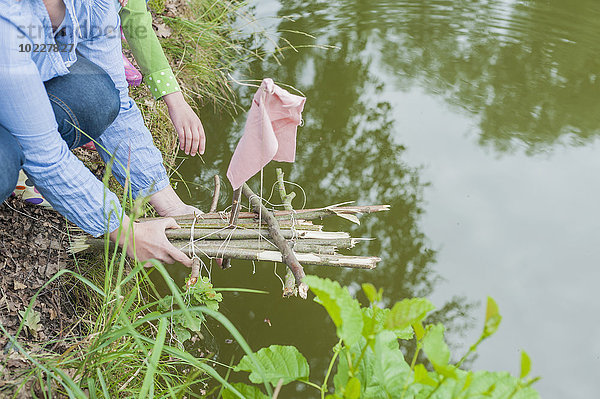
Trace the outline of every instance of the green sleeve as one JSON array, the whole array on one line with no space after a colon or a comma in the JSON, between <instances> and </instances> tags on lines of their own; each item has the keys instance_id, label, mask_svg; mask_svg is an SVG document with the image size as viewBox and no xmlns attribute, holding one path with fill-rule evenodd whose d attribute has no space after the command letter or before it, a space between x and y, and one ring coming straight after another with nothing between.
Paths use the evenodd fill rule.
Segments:
<instances>
[{"instance_id":1,"label":"green sleeve","mask_svg":"<svg viewBox=\"0 0 600 399\"><path fill-rule=\"evenodd\" d=\"M144 81L148 86L153 95L156 99L173 92L180 91L180 88L171 69L158 39L152 27L152 17L147 8L145 0L129 0L127 5L121 9L120 14L122 28L132 53L144 76Z\"/></svg>"}]
</instances>

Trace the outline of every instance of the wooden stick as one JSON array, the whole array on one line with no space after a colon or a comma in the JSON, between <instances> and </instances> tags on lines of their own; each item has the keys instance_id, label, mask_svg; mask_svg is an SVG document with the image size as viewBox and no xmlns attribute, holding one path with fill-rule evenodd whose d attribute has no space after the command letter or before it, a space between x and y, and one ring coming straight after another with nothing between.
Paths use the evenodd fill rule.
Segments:
<instances>
[{"instance_id":1,"label":"wooden stick","mask_svg":"<svg viewBox=\"0 0 600 399\"><path fill-rule=\"evenodd\" d=\"M284 174L281 168L276 168L277 181L278 187L278 191L283 204L285 210L289 211L293 211L292 201L295 197L295 192L287 193L286 190L284 180ZM291 269L289 267L284 278L284 285L282 294L284 298L292 296L297 296L298 290L295 283L295 277ZM300 251L294 246L294 250Z\"/></svg>"},{"instance_id":2,"label":"wooden stick","mask_svg":"<svg viewBox=\"0 0 600 399\"><path fill-rule=\"evenodd\" d=\"M195 222L195 225L200 226L223 227L231 226L229 216L221 219L202 219L199 214ZM280 226L319 226L310 221L299 219L289 220L291 219L282 219L280 222ZM239 218L235 226L248 226L252 225L258 228L259 225L264 226L268 224L263 220L244 218ZM192 218L188 220L178 220L178 224L183 227L189 227L194 222ZM141 219L137 221L143 223L149 219Z\"/></svg>"},{"instance_id":3,"label":"wooden stick","mask_svg":"<svg viewBox=\"0 0 600 399\"><path fill-rule=\"evenodd\" d=\"M236 190L234 190L233 194L232 205L229 223L229 226L236 226L241 206L240 202L242 193L241 187ZM221 267L222 269L226 269L231 267L231 262L229 258L224 258L222 259L218 259L217 262Z\"/></svg>"},{"instance_id":4,"label":"wooden stick","mask_svg":"<svg viewBox=\"0 0 600 399\"><path fill-rule=\"evenodd\" d=\"M293 249L298 252L305 252L328 253L333 247L333 250L353 248L357 242L365 239L348 238L332 239L312 239L298 239L292 242ZM207 240L195 241L194 245L216 245L220 247L229 246L238 248L259 249L272 249L277 248L265 240L259 241L254 238L252 239L236 239L228 240L225 245L226 240ZM105 241L103 238L96 238L86 235L74 235L68 252L75 254L83 251L94 250L100 251L104 249ZM189 240L187 236L183 240L170 240L176 247L181 248L189 245Z\"/></svg>"},{"instance_id":5,"label":"wooden stick","mask_svg":"<svg viewBox=\"0 0 600 399\"><path fill-rule=\"evenodd\" d=\"M296 256L288 243L282 235L279 227L279 223L272 213L268 211L266 207L262 203L259 197L255 195L248 185L244 184L242 187L242 191L245 196L249 198L250 203L255 213L260 214L266 220L271 238L280 251L281 260L291 269L294 274L300 297L307 299L308 286L302 281L305 276L304 271Z\"/></svg>"},{"instance_id":6,"label":"wooden stick","mask_svg":"<svg viewBox=\"0 0 600 399\"><path fill-rule=\"evenodd\" d=\"M214 182L215 186L214 190L213 197L209 212L214 213L217 209L220 192L220 178L218 174L214 174Z\"/></svg>"},{"instance_id":7,"label":"wooden stick","mask_svg":"<svg viewBox=\"0 0 600 399\"><path fill-rule=\"evenodd\" d=\"M249 239L263 237L272 237L268 230L261 231L254 229L231 228L217 229L205 229L194 229L194 235L195 239L214 240L237 239ZM298 230L294 231L285 229L279 231L283 238L290 239L296 238L332 240L350 238L349 234L345 232L328 232L320 231ZM166 235L169 240L180 239L189 239L191 234L191 229L180 228L182 229L169 229L165 231Z\"/></svg>"},{"instance_id":8,"label":"wooden stick","mask_svg":"<svg viewBox=\"0 0 600 399\"><path fill-rule=\"evenodd\" d=\"M357 269L373 269L381 259L377 257L368 257L337 255L332 255L309 253L296 253L295 255L299 261L307 265L311 265L352 268ZM196 256L213 257L225 256L238 259L284 263L283 257L280 251L260 250L228 247L220 248L217 244L210 247L196 247L195 252ZM181 250L185 253L192 257L191 246Z\"/></svg>"},{"instance_id":9,"label":"wooden stick","mask_svg":"<svg viewBox=\"0 0 600 399\"><path fill-rule=\"evenodd\" d=\"M289 219L292 214L298 219L307 220L313 220L334 215L338 213L347 214L365 214L390 210L390 205L370 205L368 206L335 206L320 208L298 210L286 211L274 211L273 214L278 219ZM219 212L214 213L207 213L197 216L199 220L204 219L222 219L224 216L227 217L227 213ZM258 217L254 212L241 212L237 215L239 219L257 219ZM194 215L183 215L174 217L177 222L194 219ZM157 219L155 218L141 218L140 221Z\"/></svg>"},{"instance_id":10,"label":"wooden stick","mask_svg":"<svg viewBox=\"0 0 600 399\"><path fill-rule=\"evenodd\" d=\"M216 247L221 249L230 248L256 250L278 250L277 245L265 240L242 240L216 241L203 241L195 242L194 246L201 249L206 248L211 249ZM294 252L312 253L332 255L337 254L335 245L323 245L307 243L303 241L298 242L288 242L293 248ZM188 241L172 241L172 244L179 249L184 249L191 245Z\"/></svg>"},{"instance_id":11,"label":"wooden stick","mask_svg":"<svg viewBox=\"0 0 600 399\"><path fill-rule=\"evenodd\" d=\"M200 221L194 224L195 229L212 229L216 230L231 227L247 229L259 229L259 225L264 231L268 225L264 224L253 223L248 219L244 219L250 223L246 223L239 221L234 227L227 222L211 223L205 223L205 221ZM293 223L288 220L281 224L280 225L281 228L287 230L294 228L294 229L299 230L322 231L323 227L322 225L314 225L309 222L301 223ZM193 223L182 222L178 224L181 228L190 229Z\"/></svg>"},{"instance_id":12,"label":"wooden stick","mask_svg":"<svg viewBox=\"0 0 600 399\"><path fill-rule=\"evenodd\" d=\"M275 262L283 262L282 252L258 249L236 248L231 246L224 246L218 242L204 242L194 245L195 249L193 254L190 244L181 242L181 250L189 256L195 255L199 257L218 257L222 256L239 259ZM299 252L296 255L298 260L307 265L314 265L334 267L341 267L359 269L373 269L381 259L377 257L369 257L337 255ZM86 249L93 248L104 249L104 240L87 237L89 240L86 245ZM71 251L75 253L81 251L82 245L78 251Z\"/></svg>"},{"instance_id":13,"label":"wooden stick","mask_svg":"<svg viewBox=\"0 0 600 399\"><path fill-rule=\"evenodd\" d=\"M188 288L197 283L199 275L200 269L200 259L197 257L193 257L190 278L187 280L186 285Z\"/></svg>"}]
</instances>

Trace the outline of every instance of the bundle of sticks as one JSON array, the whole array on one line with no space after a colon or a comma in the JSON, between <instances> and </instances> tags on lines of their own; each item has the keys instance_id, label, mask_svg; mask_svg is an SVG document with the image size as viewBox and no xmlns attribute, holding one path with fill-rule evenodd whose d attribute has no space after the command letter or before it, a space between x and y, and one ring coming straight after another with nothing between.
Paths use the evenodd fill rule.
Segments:
<instances>
[{"instance_id":1,"label":"bundle of sticks","mask_svg":"<svg viewBox=\"0 0 600 399\"><path fill-rule=\"evenodd\" d=\"M381 258L370 256L352 256L339 254L337 250L353 248L358 242L371 238L353 238L346 232L323 231L323 226L312 222L331 216L338 216L358 223L357 215L389 210L389 205L357 206L331 206L313 209L270 211L265 206L246 184L239 191L234 192L234 204L230 212L213 212L191 215L178 216L174 218L181 228L166 231L167 238L178 248L194 259L205 258L216 258L224 268L229 267L229 258L249 260L281 262L287 265L291 273L287 278L284 297L296 292L305 299L308 288L302 281L305 275L301 264L364 269L374 269ZM104 247L104 240L83 235L72 244L71 252L78 252L89 249ZM247 197L254 212L240 212L239 203L241 192ZM157 218L141 218L139 222L156 219ZM192 269L192 278L196 277L196 271Z\"/></svg>"}]
</instances>

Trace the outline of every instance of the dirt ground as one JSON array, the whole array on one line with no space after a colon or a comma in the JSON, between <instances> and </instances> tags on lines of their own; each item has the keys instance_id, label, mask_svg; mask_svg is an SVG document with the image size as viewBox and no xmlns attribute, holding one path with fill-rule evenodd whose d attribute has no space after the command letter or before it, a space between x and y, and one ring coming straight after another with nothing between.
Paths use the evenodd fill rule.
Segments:
<instances>
[{"instance_id":1,"label":"dirt ground","mask_svg":"<svg viewBox=\"0 0 600 399\"><path fill-rule=\"evenodd\" d=\"M74 285L65 283L65 279L61 278L43 287L59 270L66 267L68 258L66 251L68 244L68 226L64 218L54 211L24 202L20 198L12 197L0 204L0 324L2 328L0 332L0 398L14 384L20 369L29 367L27 361L14 348L7 335L15 336L21 324L23 324L17 340L28 351L62 351L63 337L78 335L77 327L76 309L69 291ZM24 317L31 300L39 290L39 294L33 304L33 312Z\"/></svg>"}]
</instances>

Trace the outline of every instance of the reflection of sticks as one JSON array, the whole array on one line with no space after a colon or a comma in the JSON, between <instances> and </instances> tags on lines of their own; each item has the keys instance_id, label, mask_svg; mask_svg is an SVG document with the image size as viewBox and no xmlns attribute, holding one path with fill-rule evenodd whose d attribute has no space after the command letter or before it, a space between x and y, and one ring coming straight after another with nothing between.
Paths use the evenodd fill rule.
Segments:
<instances>
[{"instance_id":1,"label":"reflection of sticks","mask_svg":"<svg viewBox=\"0 0 600 399\"><path fill-rule=\"evenodd\" d=\"M267 223L270 236L273 241L280 251L279 258L293 271L299 294L303 299L307 298L308 286L302 281L305 276L304 271L296 256L288 243L282 235L280 230L278 221L274 216L262 203L260 199L250 188L246 183L242 187L242 192L249 200L254 212L261 215ZM274 252L272 251L262 251L265 252Z\"/></svg>"},{"instance_id":2,"label":"reflection of sticks","mask_svg":"<svg viewBox=\"0 0 600 399\"><path fill-rule=\"evenodd\" d=\"M209 212L214 213L217 209L220 192L220 179L218 174L215 174L214 177L215 188L214 189L213 197Z\"/></svg>"}]
</instances>

